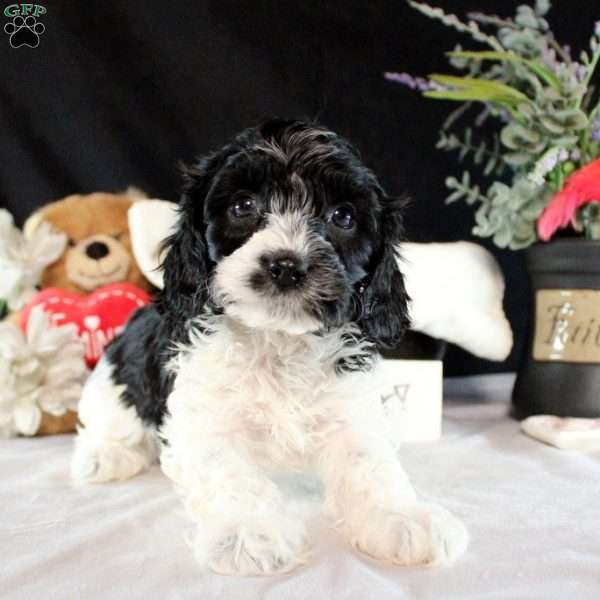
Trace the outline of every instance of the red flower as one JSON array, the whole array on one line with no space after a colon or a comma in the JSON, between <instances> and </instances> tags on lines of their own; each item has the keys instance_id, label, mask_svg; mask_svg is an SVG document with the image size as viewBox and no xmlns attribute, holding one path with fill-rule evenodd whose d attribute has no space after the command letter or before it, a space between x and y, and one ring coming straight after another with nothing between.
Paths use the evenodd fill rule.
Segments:
<instances>
[{"instance_id":1,"label":"red flower","mask_svg":"<svg viewBox=\"0 0 600 600\"><path fill-rule=\"evenodd\" d=\"M568 179L562 190L555 195L543 212L538 222L537 228L539 237L547 242L558 229L567 226L569 222L575 225L575 215L578 208L587 203L594 200L600 200L600 157L575 172Z\"/></svg>"}]
</instances>

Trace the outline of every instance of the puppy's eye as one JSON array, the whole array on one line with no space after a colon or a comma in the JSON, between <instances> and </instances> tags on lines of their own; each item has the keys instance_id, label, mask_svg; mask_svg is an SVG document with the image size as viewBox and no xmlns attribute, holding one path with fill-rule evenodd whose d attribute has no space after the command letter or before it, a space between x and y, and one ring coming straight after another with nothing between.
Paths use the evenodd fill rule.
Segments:
<instances>
[{"instance_id":1,"label":"puppy's eye","mask_svg":"<svg viewBox=\"0 0 600 600\"><path fill-rule=\"evenodd\" d=\"M331 216L331 222L336 226L340 228L348 230L353 228L355 224L355 220L353 208L347 205L343 205L336 208L333 212Z\"/></svg>"},{"instance_id":2,"label":"puppy's eye","mask_svg":"<svg viewBox=\"0 0 600 600\"><path fill-rule=\"evenodd\" d=\"M118 241L120 241L123 234L124 233L120 232L111 235L112 238Z\"/></svg>"},{"instance_id":3,"label":"puppy's eye","mask_svg":"<svg viewBox=\"0 0 600 600\"><path fill-rule=\"evenodd\" d=\"M69 247L74 247L76 245L76 241L69 237L67 243Z\"/></svg>"},{"instance_id":4,"label":"puppy's eye","mask_svg":"<svg viewBox=\"0 0 600 600\"><path fill-rule=\"evenodd\" d=\"M244 197L235 201L230 208L230 214L237 219L242 218L246 218L251 217L256 215L257 209L255 200L249 197Z\"/></svg>"}]
</instances>

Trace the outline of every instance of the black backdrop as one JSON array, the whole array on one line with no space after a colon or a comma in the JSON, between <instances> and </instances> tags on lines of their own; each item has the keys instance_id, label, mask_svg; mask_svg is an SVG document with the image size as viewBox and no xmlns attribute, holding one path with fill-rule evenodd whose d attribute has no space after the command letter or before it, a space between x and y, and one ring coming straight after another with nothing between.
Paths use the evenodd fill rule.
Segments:
<instances>
[{"instance_id":1,"label":"black backdrop","mask_svg":"<svg viewBox=\"0 0 600 600\"><path fill-rule=\"evenodd\" d=\"M382 77L383 71L394 70L423 74L447 69L443 54L461 37L411 10L402 0L268 1L192 0L104 0L61 2L45 1L46 14L40 17L46 29L37 48L10 48L8 36L0 30L0 205L10 209L20 223L38 205L74 192L115 191L134 183L152 196L177 199L179 181L176 165L217 146L238 130L268 115L314 117L353 140L390 193L409 193L414 199L406 217L408 238L421 241L471 239L472 211L464 206L443 206L445 175L458 171L453 157L434 150L437 132L449 106L425 100ZM506 306L518 340L507 364L487 364L452 348L446 366L448 374L514 369L522 352L527 323L528 290L520 253L500 252L491 247L506 273L508 288ZM550 20L558 38L579 48L587 39L600 12L596 0L573 2L557 0ZM462 13L476 9L510 16L519 2L511 0L459 0L439 2L446 10Z\"/></svg>"}]
</instances>

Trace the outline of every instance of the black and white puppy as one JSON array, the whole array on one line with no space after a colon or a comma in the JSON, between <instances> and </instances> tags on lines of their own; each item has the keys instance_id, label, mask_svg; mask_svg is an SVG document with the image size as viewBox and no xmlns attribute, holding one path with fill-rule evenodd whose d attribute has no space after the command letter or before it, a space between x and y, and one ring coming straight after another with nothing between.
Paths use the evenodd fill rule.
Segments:
<instances>
[{"instance_id":1,"label":"black and white puppy","mask_svg":"<svg viewBox=\"0 0 600 600\"><path fill-rule=\"evenodd\" d=\"M163 470L174 482L199 530L194 547L200 561L223 573L266 574L290 569L306 557L306 529L269 475L272 469L314 467L323 481L326 510L337 527L356 548L376 558L402 564L450 562L466 548L467 534L461 523L440 507L419 503L385 433L380 400L373 377L378 364L376 347L397 345L408 323L406 295L394 248L401 238L401 201L389 198L350 144L331 131L308 123L276 120L242 132L232 142L186 171L177 229L168 240L164 269L164 288L153 305L137 312L122 335L113 343L85 386L79 409L81 427L71 469L76 480L94 482L129 478L149 466L160 455Z\"/></svg>"}]
</instances>

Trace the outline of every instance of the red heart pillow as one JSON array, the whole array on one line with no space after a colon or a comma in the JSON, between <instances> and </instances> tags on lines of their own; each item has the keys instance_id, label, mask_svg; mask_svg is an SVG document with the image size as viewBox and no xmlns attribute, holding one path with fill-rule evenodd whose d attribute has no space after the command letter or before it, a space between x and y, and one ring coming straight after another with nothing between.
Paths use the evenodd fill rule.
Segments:
<instances>
[{"instance_id":1,"label":"red heart pillow","mask_svg":"<svg viewBox=\"0 0 600 600\"><path fill-rule=\"evenodd\" d=\"M21 316L21 327L25 332L32 307L39 306L52 315L51 321L55 325L62 325L68 323L76 323L80 335L86 345L86 363L91 369L96 364L109 342L122 331L128 319L134 311L150 302L148 294L143 290L127 283L116 283L99 288L92 293L86 296L56 288L47 288L35 295L26 306Z\"/></svg>"}]
</instances>

